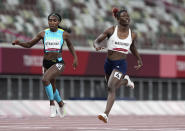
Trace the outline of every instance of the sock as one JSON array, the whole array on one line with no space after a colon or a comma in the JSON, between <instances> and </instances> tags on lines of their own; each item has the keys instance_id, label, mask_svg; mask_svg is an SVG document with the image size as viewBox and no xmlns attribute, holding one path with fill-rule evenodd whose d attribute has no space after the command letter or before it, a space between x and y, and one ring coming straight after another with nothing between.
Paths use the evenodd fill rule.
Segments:
<instances>
[{"instance_id":1,"label":"sock","mask_svg":"<svg viewBox=\"0 0 185 131\"><path fill-rule=\"evenodd\" d=\"M59 93L58 89L57 88L54 94L54 100L57 100L55 101L60 102L62 100Z\"/></svg>"},{"instance_id":2,"label":"sock","mask_svg":"<svg viewBox=\"0 0 185 131\"><path fill-rule=\"evenodd\" d=\"M50 84L46 86L45 87L46 93L49 99L50 100L54 100L54 98L53 89L51 84Z\"/></svg>"}]
</instances>

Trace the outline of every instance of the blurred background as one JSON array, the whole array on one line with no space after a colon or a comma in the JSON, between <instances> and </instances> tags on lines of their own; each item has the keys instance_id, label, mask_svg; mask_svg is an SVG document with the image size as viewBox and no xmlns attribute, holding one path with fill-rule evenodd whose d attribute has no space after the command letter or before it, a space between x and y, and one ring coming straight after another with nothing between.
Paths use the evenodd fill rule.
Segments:
<instances>
[{"instance_id":1,"label":"blurred background","mask_svg":"<svg viewBox=\"0 0 185 131\"><path fill-rule=\"evenodd\" d=\"M114 7L127 9L131 18L131 29L138 34L138 39L136 45L142 57L144 65L142 69L138 71L134 70L133 66L137 64L136 60L130 53L127 58L128 64L128 74L135 83L135 90L124 87L117 90L117 100L149 101L180 101L185 100L185 21L185 0L0 0L0 100L48 100L42 85L42 64L43 46L42 41L30 49L25 49L16 46L12 46L11 42L16 39L27 41L34 37L39 32L48 27L47 17L51 12L55 11L61 14L63 18L61 25L72 30L71 36L71 40L77 52L79 59L79 67L74 71L72 67L72 57L65 45L62 54L67 66L61 76L57 78L57 86L64 100L105 100L107 95L105 86L103 65L106 57L106 50L97 53L93 48L93 42L99 34L109 27L117 24L112 15L112 8Z\"/></svg>"}]
</instances>

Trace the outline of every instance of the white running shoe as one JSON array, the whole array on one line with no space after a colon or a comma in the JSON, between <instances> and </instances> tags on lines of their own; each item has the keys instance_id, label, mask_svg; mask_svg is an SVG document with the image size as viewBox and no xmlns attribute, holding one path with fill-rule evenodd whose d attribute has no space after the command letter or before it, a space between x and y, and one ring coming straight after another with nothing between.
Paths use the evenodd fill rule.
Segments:
<instances>
[{"instance_id":1,"label":"white running shoe","mask_svg":"<svg viewBox=\"0 0 185 131\"><path fill-rule=\"evenodd\" d=\"M124 80L125 78L128 82L126 86L130 87L130 88L134 89L134 82L131 81L128 75L125 75Z\"/></svg>"},{"instance_id":2,"label":"white running shoe","mask_svg":"<svg viewBox=\"0 0 185 131\"><path fill-rule=\"evenodd\" d=\"M101 120L105 123L109 122L108 121L108 116L104 113L99 115L98 114L98 119Z\"/></svg>"},{"instance_id":3,"label":"white running shoe","mask_svg":"<svg viewBox=\"0 0 185 131\"><path fill-rule=\"evenodd\" d=\"M55 105L50 105L50 116L51 118L56 117L56 110Z\"/></svg>"},{"instance_id":4,"label":"white running shoe","mask_svg":"<svg viewBox=\"0 0 185 131\"><path fill-rule=\"evenodd\" d=\"M61 118L63 118L65 115L65 108L66 104L64 103L62 107L59 107L58 113Z\"/></svg>"},{"instance_id":5,"label":"white running shoe","mask_svg":"<svg viewBox=\"0 0 185 131\"><path fill-rule=\"evenodd\" d=\"M55 101L55 105L57 113L59 116L59 117L63 118L65 115L65 108L66 104L64 103L63 107L59 107L58 103Z\"/></svg>"}]
</instances>

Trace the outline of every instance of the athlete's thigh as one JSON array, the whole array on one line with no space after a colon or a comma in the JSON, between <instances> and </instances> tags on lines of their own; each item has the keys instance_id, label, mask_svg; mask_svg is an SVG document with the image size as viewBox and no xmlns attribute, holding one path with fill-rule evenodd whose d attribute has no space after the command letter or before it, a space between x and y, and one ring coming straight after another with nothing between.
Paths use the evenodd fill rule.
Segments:
<instances>
[{"instance_id":1,"label":"athlete's thigh","mask_svg":"<svg viewBox=\"0 0 185 131\"><path fill-rule=\"evenodd\" d=\"M53 86L55 85L56 81L56 79L51 79L50 81Z\"/></svg>"},{"instance_id":2,"label":"athlete's thigh","mask_svg":"<svg viewBox=\"0 0 185 131\"><path fill-rule=\"evenodd\" d=\"M44 76L45 78L50 80L54 79L61 74L61 73L64 69L65 65L61 63L57 63L53 65L45 72Z\"/></svg>"},{"instance_id":3,"label":"athlete's thigh","mask_svg":"<svg viewBox=\"0 0 185 131\"><path fill-rule=\"evenodd\" d=\"M120 86L121 81L122 83L123 73L115 69L114 68L109 78L108 85L108 87L114 87L119 88Z\"/></svg>"}]
</instances>

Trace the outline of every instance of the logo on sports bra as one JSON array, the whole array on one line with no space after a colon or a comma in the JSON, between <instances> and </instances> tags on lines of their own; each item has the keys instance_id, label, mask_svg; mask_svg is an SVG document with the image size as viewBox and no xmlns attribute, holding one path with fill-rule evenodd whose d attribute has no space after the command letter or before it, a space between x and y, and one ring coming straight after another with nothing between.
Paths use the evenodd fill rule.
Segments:
<instances>
[{"instance_id":1,"label":"logo on sports bra","mask_svg":"<svg viewBox=\"0 0 185 131\"><path fill-rule=\"evenodd\" d=\"M122 45L129 46L129 44L128 43L118 42L115 41L115 44L118 45Z\"/></svg>"},{"instance_id":2,"label":"logo on sports bra","mask_svg":"<svg viewBox=\"0 0 185 131\"><path fill-rule=\"evenodd\" d=\"M60 40L46 40L45 43L46 46L56 46L60 44Z\"/></svg>"},{"instance_id":3,"label":"logo on sports bra","mask_svg":"<svg viewBox=\"0 0 185 131\"><path fill-rule=\"evenodd\" d=\"M60 41L61 40L54 40L48 39L50 40L46 40L45 43L45 49L48 50L55 50L53 49L58 50L61 48Z\"/></svg>"},{"instance_id":4,"label":"logo on sports bra","mask_svg":"<svg viewBox=\"0 0 185 131\"><path fill-rule=\"evenodd\" d=\"M44 43L47 45L45 46L52 45L59 45L59 43L55 42L56 43L49 42Z\"/></svg>"}]
</instances>

